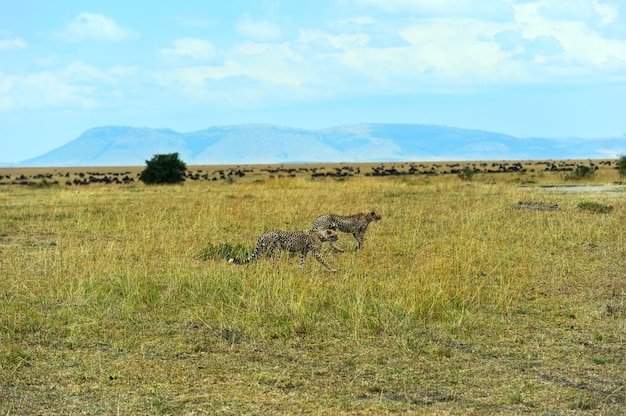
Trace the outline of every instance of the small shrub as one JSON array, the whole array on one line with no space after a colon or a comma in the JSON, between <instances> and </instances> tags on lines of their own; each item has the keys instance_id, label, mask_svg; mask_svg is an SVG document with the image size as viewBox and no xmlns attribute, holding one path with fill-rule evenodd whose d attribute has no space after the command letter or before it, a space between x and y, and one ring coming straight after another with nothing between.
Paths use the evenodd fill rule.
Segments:
<instances>
[{"instance_id":1,"label":"small shrub","mask_svg":"<svg viewBox=\"0 0 626 416\"><path fill-rule=\"evenodd\" d=\"M594 213L609 213L613 210L613 206L601 204L595 202L586 201L579 203L577 207L579 210Z\"/></svg>"},{"instance_id":2,"label":"small shrub","mask_svg":"<svg viewBox=\"0 0 626 416\"><path fill-rule=\"evenodd\" d=\"M467 181L471 181L475 173L474 169L473 169L469 167L465 167L458 175L460 179Z\"/></svg>"},{"instance_id":3,"label":"small shrub","mask_svg":"<svg viewBox=\"0 0 626 416\"><path fill-rule=\"evenodd\" d=\"M579 180L591 178L595 175L595 170L588 166L580 165L575 168L575 169L571 174L566 175L564 179L569 180Z\"/></svg>"},{"instance_id":4,"label":"small shrub","mask_svg":"<svg viewBox=\"0 0 626 416\"><path fill-rule=\"evenodd\" d=\"M621 178L626 177L626 156L621 155L617 163L618 170Z\"/></svg>"}]
</instances>

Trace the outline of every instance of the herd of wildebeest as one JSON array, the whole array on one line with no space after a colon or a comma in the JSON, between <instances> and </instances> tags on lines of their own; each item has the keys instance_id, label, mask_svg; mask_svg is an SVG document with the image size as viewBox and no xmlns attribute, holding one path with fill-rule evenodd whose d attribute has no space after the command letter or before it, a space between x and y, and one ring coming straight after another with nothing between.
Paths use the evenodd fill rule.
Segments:
<instances>
[{"instance_id":1,"label":"herd of wildebeest","mask_svg":"<svg viewBox=\"0 0 626 416\"><path fill-rule=\"evenodd\" d=\"M190 181L234 181L242 178L262 181L266 179L308 177L312 179L328 177L335 178L344 178L362 175L367 176L432 175L460 174L468 169L474 173L508 173L569 172L574 170L579 166L587 166L595 170L601 167L612 167L617 169L617 160L583 160L508 161L458 162L422 162L368 163L349 164L345 163L325 164L303 164L216 166L190 166L184 173L184 179ZM4 168L0 169L0 185L46 185L79 186L94 184L128 184L137 182L143 167L121 168Z\"/></svg>"}]
</instances>

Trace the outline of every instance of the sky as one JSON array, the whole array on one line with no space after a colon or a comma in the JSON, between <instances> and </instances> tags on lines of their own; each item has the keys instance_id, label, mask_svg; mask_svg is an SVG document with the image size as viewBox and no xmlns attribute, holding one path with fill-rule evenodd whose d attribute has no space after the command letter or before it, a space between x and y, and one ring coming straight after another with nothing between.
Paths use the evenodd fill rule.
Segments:
<instances>
[{"instance_id":1,"label":"sky","mask_svg":"<svg viewBox=\"0 0 626 416\"><path fill-rule=\"evenodd\" d=\"M317 0L157 1L0 0L0 162L15 163L44 154L74 139L92 127L115 125L161 128L190 132L223 125L263 123L302 128L322 128L355 123L407 123L434 124L491 131L521 136L566 137L622 136L626 134L626 0Z\"/></svg>"}]
</instances>

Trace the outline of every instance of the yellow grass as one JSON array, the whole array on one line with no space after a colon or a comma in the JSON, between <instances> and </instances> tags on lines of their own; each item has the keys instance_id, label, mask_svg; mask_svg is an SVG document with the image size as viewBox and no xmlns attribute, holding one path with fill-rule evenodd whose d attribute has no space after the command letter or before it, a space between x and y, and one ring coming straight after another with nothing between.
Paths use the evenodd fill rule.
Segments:
<instances>
[{"instance_id":1,"label":"yellow grass","mask_svg":"<svg viewBox=\"0 0 626 416\"><path fill-rule=\"evenodd\" d=\"M138 414L342 413L369 414L413 412L427 414L556 413L583 409L595 414L614 414L625 407L626 307L624 193L552 191L537 184L574 184L559 173L477 174L469 183L453 175L346 178L342 180L258 176L235 181L189 182L179 186L112 185L66 186L0 186L0 411L4 414ZM384 219L369 226L363 251L335 254L326 244L323 255L339 273L329 273L309 255L305 268L299 269L297 256L284 255L278 264L267 258L246 266L231 265L217 248L252 250L259 234L269 229L305 230L321 212L348 214L374 209L380 211ZM614 207L609 214L592 213L577 208L585 200ZM620 178L609 168L599 171L589 184L611 184ZM518 201L558 204L559 211L525 210ZM351 236L340 234L339 246L351 249L357 244Z\"/></svg>"}]
</instances>

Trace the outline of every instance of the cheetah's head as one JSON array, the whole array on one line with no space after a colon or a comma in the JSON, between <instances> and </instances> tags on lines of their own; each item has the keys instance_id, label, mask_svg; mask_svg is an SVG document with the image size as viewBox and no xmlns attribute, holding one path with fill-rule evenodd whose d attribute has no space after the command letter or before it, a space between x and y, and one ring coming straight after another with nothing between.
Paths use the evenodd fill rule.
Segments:
<instances>
[{"instance_id":1,"label":"cheetah's head","mask_svg":"<svg viewBox=\"0 0 626 416\"><path fill-rule=\"evenodd\" d=\"M371 212L367 212L366 215L368 222L377 221L381 220L382 218L381 214L377 211L369 211Z\"/></svg>"},{"instance_id":2,"label":"cheetah's head","mask_svg":"<svg viewBox=\"0 0 626 416\"><path fill-rule=\"evenodd\" d=\"M331 229L327 229L320 232L321 238L322 236L322 241L334 242L338 241L338 233L335 231Z\"/></svg>"}]
</instances>

